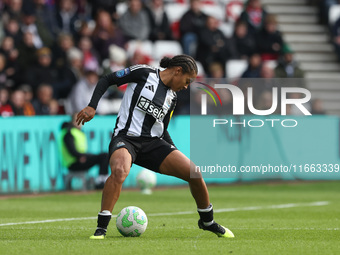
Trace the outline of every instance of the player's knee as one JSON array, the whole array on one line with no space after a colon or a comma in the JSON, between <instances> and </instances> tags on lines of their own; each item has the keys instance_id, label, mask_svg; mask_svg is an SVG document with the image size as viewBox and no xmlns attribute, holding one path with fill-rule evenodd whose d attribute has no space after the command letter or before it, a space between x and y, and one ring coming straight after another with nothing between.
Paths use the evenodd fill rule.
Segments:
<instances>
[{"instance_id":1,"label":"player's knee","mask_svg":"<svg viewBox=\"0 0 340 255\"><path fill-rule=\"evenodd\" d=\"M117 166L111 167L111 176L115 182L120 183L120 184L124 182L128 174L128 171L125 170L123 166L115 165Z\"/></svg>"},{"instance_id":2,"label":"player's knee","mask_svg":"<svg viewBox=\"0 0 340 255\"><path fill-rule=\"evenodd\" d=\"M190 183L202 182L201 181L203 180L202 174L200 172L196 172L190 171L190 174L187 181Z\"/></svg>"},{"instance_id":3,"label":"player's knee","mask_svg":"<svg viewBox=\"0 0 340 255\"><path fill-rule=\"evenodd\" d=\"M188 183L191 185L197 186L201 186L204 182L203 178L201 177L203 176L197 176L189 178Z\"/></svg>"}]
</instances>

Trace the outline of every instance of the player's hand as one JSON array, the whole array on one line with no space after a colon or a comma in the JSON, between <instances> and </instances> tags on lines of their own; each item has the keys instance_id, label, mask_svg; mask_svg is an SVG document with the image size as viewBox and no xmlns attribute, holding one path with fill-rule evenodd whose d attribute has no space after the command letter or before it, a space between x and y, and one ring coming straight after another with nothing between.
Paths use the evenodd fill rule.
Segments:
<instances>
[{"instance_id":1,"label":"player's hand","mask_svg":"<svg viewBox=\"0 0 340 255\"><path fill-rule=\"evenodd\" d=\"M89 106L87 106L77 114L77 116L76 121L79 126L80 124L84 125L86 121L87 122L91 120L94 116L96 112L97 111L93 108Z\"/></svg>"}]
</instances>

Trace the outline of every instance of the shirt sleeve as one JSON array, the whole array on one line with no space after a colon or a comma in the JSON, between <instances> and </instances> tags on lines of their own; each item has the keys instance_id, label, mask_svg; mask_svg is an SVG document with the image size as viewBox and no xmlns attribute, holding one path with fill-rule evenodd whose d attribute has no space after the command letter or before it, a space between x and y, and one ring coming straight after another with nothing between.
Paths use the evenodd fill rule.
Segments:
<instances>
[{"instance_id":1,"label":"shirt sleeve","mask_svg":"<svg viewBox=\"0 0 340 255\"><path fill-rule=\"evenodd\" d=\"M152 67L146 68L146 66L140 65L135 65L137 66L133 66L105 75L99 80L93 93L89 104L87 105L95 109L97 108L98 104L99 101L108 88L112 85L115 85L119 87L121 85L131 82L137 82L145 77L145 73Z\"/></svg>"}]
</instances>

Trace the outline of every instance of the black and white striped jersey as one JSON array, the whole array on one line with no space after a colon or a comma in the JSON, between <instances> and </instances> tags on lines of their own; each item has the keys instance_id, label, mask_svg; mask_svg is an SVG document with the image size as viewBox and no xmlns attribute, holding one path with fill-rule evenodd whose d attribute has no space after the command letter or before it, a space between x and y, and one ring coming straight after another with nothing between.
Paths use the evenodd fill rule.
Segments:
<instances>
[{"instance_id":1,"label":"black and white striped jersey","mask_svg":"<svg viewBox=\"0 0 340 255\"><path fill-rule=\"evenodd\" d=\"M146 65L136 65L107 75L100 79L96 87L89 105L95 109L100 98L110 85L115 85L119 86L128 83L117 118L116 125L114 131L114 135L122 134L137 137L163 137L167 128L173 109L175 108L177 97L176 93L164 84L159 77L160 70Z\"/></svg>"}]
</instances>

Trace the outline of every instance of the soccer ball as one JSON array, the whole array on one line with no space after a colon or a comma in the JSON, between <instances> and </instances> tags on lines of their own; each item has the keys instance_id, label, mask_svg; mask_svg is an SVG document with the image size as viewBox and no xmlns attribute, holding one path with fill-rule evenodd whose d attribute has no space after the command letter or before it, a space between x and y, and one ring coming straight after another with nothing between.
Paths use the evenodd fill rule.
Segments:
<instances>
[{"instance_id":1,"label":"soccer ball","mask_svg":"<svg viewBox=\"0 0 340 255\"><path fill-rule=\"evenodd\" d=\"M118 215L116 219L116 226L118 230L123 236L128 237L138 237L145 232L148 222L147 216L143 210L135 206L130 206L122 209Z\"/></svg>"},{"instance_id":2,"label":"soccer ball","mask_svg":"<svg viewBox=\"0 0 340 255\"><path fill-rule=\"evenodd\" d=\"M153 192L150 190L156 186L156 178L157 178L155 173L149 170L145 169L144 169L140 171L136 178L138 186L139 186L144 194L150 194Z\"/></svg>"}]
</instances>

